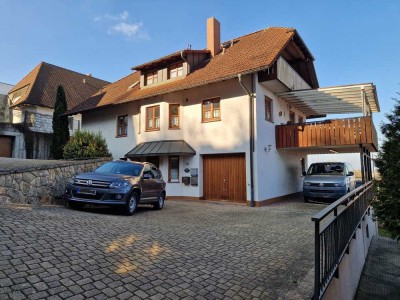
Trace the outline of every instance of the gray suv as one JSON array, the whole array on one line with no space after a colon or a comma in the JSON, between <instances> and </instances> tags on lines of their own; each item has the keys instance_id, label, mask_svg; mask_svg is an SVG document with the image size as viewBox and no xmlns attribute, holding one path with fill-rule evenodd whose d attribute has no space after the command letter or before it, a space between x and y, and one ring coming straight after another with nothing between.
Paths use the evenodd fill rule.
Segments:
<instances>
[{"instance_id":1,"label":"gray suv","mask_svg":"<svg viewBox=\"0 0 400 300\"><path fill-rule=\"evenodd\" d=\"M346 194L355 189L356 182L353 170L350 164L342 162L323 162L321 163L315 163L311 164L307 172L304 172L303 190L304 200L306 202L311 199L316 198L321 198L333 200L337 200Z\"/></svg>"},{"instance_id":2,"label":"gray suv","mask_svg":"<svg viewBox=\"0 0 400 300\"><path fill-rule=\"evenodd\" d=\"M87 204L93 204L122 207L127 215L132 215L135 211L138 204L151 204L157 209L163 209L166 193L165 188L166 184L162 177L161 171L151 163L134 162L126 161L113 161L104 164L92 172L81 174L73 177L69 182L66 188L64 196L66 200L71 208L79 208Z\"/></svg>"}]
</instances>

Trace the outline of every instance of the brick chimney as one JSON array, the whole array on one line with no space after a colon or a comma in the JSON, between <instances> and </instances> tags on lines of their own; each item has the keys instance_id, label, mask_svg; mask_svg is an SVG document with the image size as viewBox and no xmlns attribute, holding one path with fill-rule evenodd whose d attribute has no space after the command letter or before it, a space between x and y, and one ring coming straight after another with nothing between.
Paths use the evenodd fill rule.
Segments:
<instances>
[{"instance_id":1,"label":"brick chimney","mask_svg":"<svg viewBox=\"0 0 400 300\"><path fill-rule=\"evenodd\" d=\"M213 17L212 17L208 19L207 20L207 49L211 51L211 53L212 57L213 57L218 54L221 50L220 49L221 40L220 39L220 23L218 20Z\"/></svg>"}]
</instances>

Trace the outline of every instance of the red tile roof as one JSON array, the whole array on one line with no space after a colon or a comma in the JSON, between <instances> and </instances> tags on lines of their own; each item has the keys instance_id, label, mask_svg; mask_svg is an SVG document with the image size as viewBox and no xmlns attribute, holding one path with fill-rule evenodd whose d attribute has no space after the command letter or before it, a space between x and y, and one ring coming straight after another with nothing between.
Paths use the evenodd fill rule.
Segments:
<instances>
[{"instance_id":1,"label":"red tile roof","mask_svg":"<svg viewBox=\"0 0 400 300\"><path fill-rule=\"evenodd\" d=\"M57 88L61 84L64 88L69 110L79 105L83 100L87 99L109 82L100 79L76 72L60 67L45 62L41 62L16 85L14 87L9 93L10 94L23 87L29 85L27 93L11 106L28 105L43 106L53 108L56 100ZM86 83L82 82L85 78Z\"/></svg>"},{"instance_id":2,"label":"red tile roof","mask_svg":"<svg viewBox=\"0 0 400 300\"><path fill-rule=\"evenodd\" d=\"M296 34L295 30L291 28L272 27L259 31L237 38L233 40L233 45L201 65L195 70L182 79L141 89L138 86L133 89L128 89L128 86L139 80L139 72L134 73L116 82L111 84L88 99L69 113L74 113L107 105L117 104L146 98L175 91L191 88L236 77L239 74L247 74L262 70L267 68L273 64L291 40Z\"/></svg>"},{"instance_id":3,"label":"red tile roof","mask_svg":"<svg viewBox=\"0 0 400 300\"><path fill-rule=\"evenodd\" d=\"M197 50L188 49L184 50L178 51L160 58L145 63L131 68L133 70L137 70L139 71L147 69L151 69L152 66L163 62L167 62L174 59L175 58L180 58L182 54L184 56L185 56L190 53L194 54L198 53L202 53L206 54L207 53L211 53L211 51L206 49L202 50Z\"/></svg>"}]
</instances>

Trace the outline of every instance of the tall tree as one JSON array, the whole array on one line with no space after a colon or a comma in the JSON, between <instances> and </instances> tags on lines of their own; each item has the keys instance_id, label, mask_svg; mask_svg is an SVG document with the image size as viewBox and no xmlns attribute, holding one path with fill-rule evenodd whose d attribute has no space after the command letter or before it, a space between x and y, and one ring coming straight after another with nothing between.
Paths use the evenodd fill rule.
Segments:
<instances>
[{"instance_id":1,"label":"tall tree","mask_svg":"<svg viewBox=\"0 0 400 300\"><path fill-rule=\"evenodd\" d=\"M381 146L376 163L380 173L380 179L377 183L377 197L373 204L373 206L383 227L388 231L393 238L400 240L400 178L399 174L400 168L400 99L393 99L395 103L394 109L388 114L386 116L389 122L381 124L381 131L385 138Z\"/></svg>"},{"instance_id":2,"label":"tall tree","mask_svg":"<svg viewBox=\"0 0 400 300\"><path fill-rule=\"evenodd\" d=\"M67 110L67 103L65 94L63 86L59 85L57 91L57 95L53 115L52 125L53 129L53 135L51 147L51 154L54 159L63 159L63 149L65 145L69 139L69 135L68 116L63 115Z\"/></svg>"}]
</instances>

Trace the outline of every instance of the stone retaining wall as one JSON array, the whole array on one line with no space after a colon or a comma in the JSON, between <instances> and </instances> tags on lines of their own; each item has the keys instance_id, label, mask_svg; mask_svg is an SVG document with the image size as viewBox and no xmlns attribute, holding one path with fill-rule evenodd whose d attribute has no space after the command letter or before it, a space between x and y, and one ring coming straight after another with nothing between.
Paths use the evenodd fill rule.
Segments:
<instances>
[{"instance_id":1,"label":"stone retaining wall","mask_svg":"<svg viewBox=\"0 0 400 300\"><path fill-rule=\"evenodd\" d=\"M88 172L93 170L103 163L110 160L109 158L75 161L56 161L45 164L38 164L36 167L31 164L25 167L21 166L15 169L0 172L0 203L15 203L38 204L46 204L55 203L57 199L61 198L65 189L66 184L71 177L77 174Z\"/></svg>"}]
</instances>

